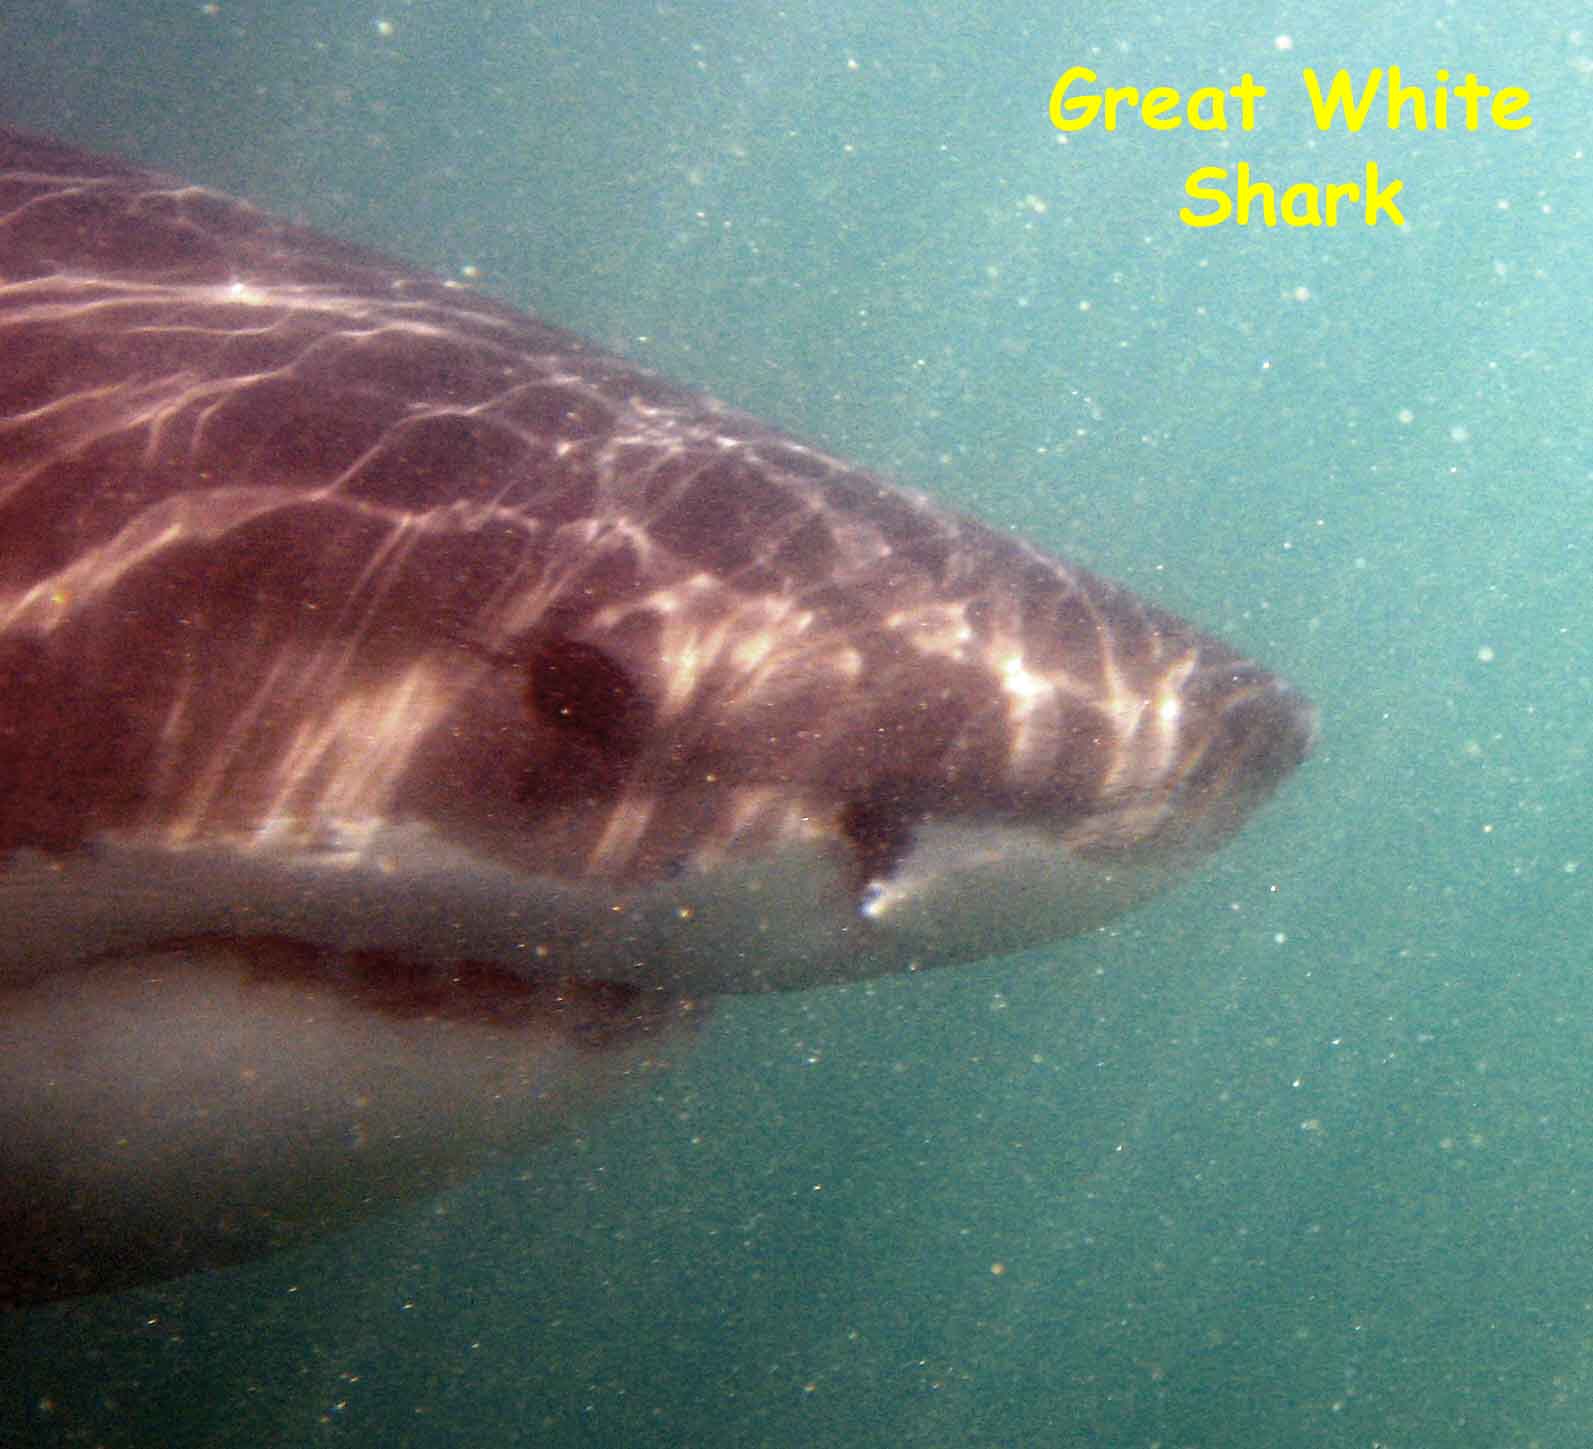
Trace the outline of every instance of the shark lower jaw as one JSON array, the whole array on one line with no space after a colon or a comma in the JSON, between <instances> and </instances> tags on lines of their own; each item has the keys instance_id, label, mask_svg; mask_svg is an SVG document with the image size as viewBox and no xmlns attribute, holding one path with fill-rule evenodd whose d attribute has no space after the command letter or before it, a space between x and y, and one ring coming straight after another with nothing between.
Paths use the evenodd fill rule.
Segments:
<instances>
[{"instance_id":1,"label":"shark lower jaw","mask_svg":"<svg viewBox=\"0 0 1593 1449\"><path fill-rule=\"evenodd\" d=\"M528 1149L578 1123L615 1092L644 1083L686 1053L706 1012L699 1003L591 983L523 983L482 971L429 974L367 970L363 977L279 942L200 942L107 959L0 990L0 1310L130 1287L242 1262L349 1227L387 1206L431 1196L497 1162L521 1161Z\"/></svg>"}]
</instances>

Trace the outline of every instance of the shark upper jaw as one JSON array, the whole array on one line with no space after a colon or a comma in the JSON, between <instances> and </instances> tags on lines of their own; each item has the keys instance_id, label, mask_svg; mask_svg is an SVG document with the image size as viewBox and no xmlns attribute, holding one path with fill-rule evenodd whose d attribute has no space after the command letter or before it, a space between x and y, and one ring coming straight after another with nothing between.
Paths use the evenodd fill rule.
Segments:
<instances>
[{"instance_id":1,"label":"shark upper jaw","mask_svg":"<svg viewBox=\"0 0 1593 1449\"><path fill-rule=\"evenodd\" d=\"M1184 774L1083 816L1028 809L939 811L899 801L862 810L841 800L758 785L732 814L747 824L747 838L679 840L667 863L635 858L597 870L587 858L556 875L562 822L553 816L542 841L522 829L458 833L456 818L272 820L256 830L178 838L171 832L110 832L65 857L18 851L0 873L0 903L14 922L0 955L0 982L20 982L72 964L197 939L288 940L329 956L366 954L443 971L457 962L488 962L525 980L580 979L686 996L791 989L983 959L1047 944L1095 928L1189 872L1230 834L1311 745L1315 714L1297 696L1282 690L1262 698L1270 720L1246 726L1243 759L1193 760ZM631 795L624 807L651 818L665 807ZM694 814L726 815L725 786ZM613 804L604 838L646 831L620 829Z\"/></svg>"}]
</instances>

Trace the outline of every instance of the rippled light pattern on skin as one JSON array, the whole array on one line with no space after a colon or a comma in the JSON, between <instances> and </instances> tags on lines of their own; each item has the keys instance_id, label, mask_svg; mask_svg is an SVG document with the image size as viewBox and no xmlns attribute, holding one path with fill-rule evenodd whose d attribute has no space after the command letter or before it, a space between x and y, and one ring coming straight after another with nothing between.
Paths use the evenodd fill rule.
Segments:
<instances>
[{"instance_id":1,"label":"rippled light pattern on skin","mask_svg":"<svg viewBox=\"0 0 1593 1449\"><path fill-rule=\"evenodd\" d=\"M791 988L978 959L1089 929L1177 878L1230 836L1307 754L1314 715L1298 692L1226 645L1131 593L478 294L275 219L226 196L36 138L0 131L0 1001L0 1167L11 1184L0 1227L47 1269L0 1264L0 1298L46 1297L227 1261L325 1229L367 1201L424 1192L543 1125L686 1036L710 994ZM350 1100L406 1105L402 1173L381 1159L382 1132L345 1121ZM447 1124L489 1091L522 1110L461 1144ZM383 1067L340 1049L360 1033L310 1027L331 1019L386 1022ZM291 1120L306 1137L274 1157L254 1148ZM189 1126L161 1142L136 1127L160 1113ZM243 1201L202 1164L232 1154Z\"/></svg>"}]
</instances>

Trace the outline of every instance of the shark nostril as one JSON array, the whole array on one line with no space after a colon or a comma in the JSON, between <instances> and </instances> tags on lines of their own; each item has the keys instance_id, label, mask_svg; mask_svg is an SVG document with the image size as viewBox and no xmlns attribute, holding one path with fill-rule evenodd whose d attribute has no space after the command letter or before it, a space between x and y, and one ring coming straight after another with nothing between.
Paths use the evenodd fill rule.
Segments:
<instances>
[{"instance_id":1,"label":"shark nostril","mask_svg":"<svg viewBox=\"0 0 1593 1449\"><path fill-rule=\"evenodd\" d=\"M1271 785L1281 781L1309 756L1315 744L1318 728L1318 713L1314 705L1302 694L1290 686L1278 684L1271 689L1242 702L1230 712L1229 727L1242 742L1242 754L1260 768L1257 773Z\"/></svg>"},{"instance_id":2,"label":"shark nostril","mask_svg":"<svg viewBox=\"0 0 1593 1449\"><path fill-rule=\"evenodd\" d=\"M1303 695L1291 689L1286 689L1282 692L1292 705L1292 717L1293 735L1297 746L1296 763L1302 763L1314 750L1320 735L1320 710Z\"/></svg>"}]
</instances>

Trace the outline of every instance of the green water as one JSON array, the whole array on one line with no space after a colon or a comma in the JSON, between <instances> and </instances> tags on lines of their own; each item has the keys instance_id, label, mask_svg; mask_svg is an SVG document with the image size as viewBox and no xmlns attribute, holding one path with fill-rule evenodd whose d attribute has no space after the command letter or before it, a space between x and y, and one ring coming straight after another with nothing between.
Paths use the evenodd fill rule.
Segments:
<instances>
[{"instance_id":1,"label":"green water","mask_svg":"<svg viewBox=\"0 0 1593 1449\"><path fill-rule=\"evenodd\" d=\"M21 1445L1232 1446L1584 1446L1593 1441L1593 1156L1587 1133L1593 873L1589 836L1593 309L1593 25L1576 6L1233 7L1065 16L1053 6L709 6L218 4L11 1L1 18L7 119L155 161L483 285L1108 572L1232 637L1300 682L1323 706L1323 746L1282 800L1197 881L1099 938L946 976L725 1006L701 1055L623 1115L493 1181L319 1251L176 1289L15 1318L0 1326L0 1443ZM1297 72L1393 65L1428 81L1439 65L1533 92L1531 130L1317 136ZM1244 161L1281 181L1355 179L1370 158L1405 179L1406 229L1188 231L1175 220L1189 170ZM1248 69L1273 90L1253 135L1056 134L1045 115L1056 75L1079 62L1122 84L1231 85Z\"/></svg>"}]
</instances>

